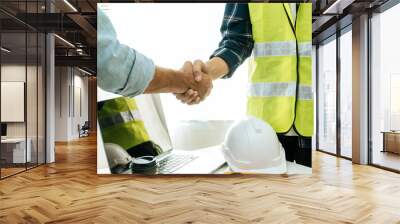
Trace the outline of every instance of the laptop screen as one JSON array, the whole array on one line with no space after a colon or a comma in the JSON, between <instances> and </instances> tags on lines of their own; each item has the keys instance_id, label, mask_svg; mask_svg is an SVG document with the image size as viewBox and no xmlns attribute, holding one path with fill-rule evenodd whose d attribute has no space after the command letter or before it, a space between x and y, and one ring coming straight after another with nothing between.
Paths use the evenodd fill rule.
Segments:
<instances>
[{"instance_id":1,"label":"laptop screen","mask_svg":"<svg viewBox=\"0 0 400 224\"><path fill-rule=\"evenodd\" d=\"M172 145L170 137L164 115L159 95L142 94L142 95L135 97L136 103L138 107L140 114L145 126L146 130L149 135L151 141L160 146L163 152L168 151L172 149Z\"/></svg>"},{"instance_id":2,"label":"laptop screen","mask_svg":"<svg viewBox=\"0 0 400 224\"><path fill-rule=\"evenodd\" d=\"M134 116L138 116L143 122L145 130L146 131L150 141L158 146L159 146L157 150L159 154L163 153L172 149L171 139L168 132L162 107L159 95L153 94L144 94L146 95L141 95L134 98L138 109L139 114L135 114ZM148 155L149 146L148 142L134 147L135 155ZM141 136L144 134L139 129L133 128L129 131L138 130L138 134L126 132L124 134L122 129L120 134L121 136L130 137L135 138L135 136ZM112 143L118 143L111 140L109 136L107 137L103 136L106 144L108 141ZM102 121L99 120L100 124L100 128L103 128ZM142 152L136 151L138 150L142 150ZM103 133L104 135L104 130L101 130ZM117 133L120 130L116 130ZM104 99L109 100L110 98Z\"/></svg>"}]
</instances>

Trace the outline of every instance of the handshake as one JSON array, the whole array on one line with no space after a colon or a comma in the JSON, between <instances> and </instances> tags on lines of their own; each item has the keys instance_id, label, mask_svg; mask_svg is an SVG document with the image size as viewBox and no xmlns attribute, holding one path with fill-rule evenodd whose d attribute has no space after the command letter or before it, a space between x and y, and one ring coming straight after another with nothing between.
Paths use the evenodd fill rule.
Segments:
<instances>
[{"instance_id":1,"label":"handshake","mask_svg":"<svg viewBox=\"0 0 400 224\"><path fill-rule=\"evenodd\" d=\"M202 101L209 95L213 86L212 81L221 77L229 72L228 64L221 58L217 57L214 57L205 63L200 60L197 60L192 63L188 61L184 63L183 67L179 70L168 69L157 66L153 79L143 93L173 93L177 99L184 103L191 105L200 103Z\"/></svg>"},{"instance_id":2,"label":"handshake","mask_svg":"<svg viewBox=\"0 0 400 224\"><path fill-rule=\"evenodd\" d=\"M193 62L193 63L189 61L185 62L183 66L180 70L175 72L180 76L181 81L183 85L177 85L178 89L177 87L173 92L177 99L184 103L190 105L197 104L204 100L210 93L213 86L212 82L212 78L209 74L207 70L206 66L201 60L197 60Z\"/></svg>"}]
</instances>

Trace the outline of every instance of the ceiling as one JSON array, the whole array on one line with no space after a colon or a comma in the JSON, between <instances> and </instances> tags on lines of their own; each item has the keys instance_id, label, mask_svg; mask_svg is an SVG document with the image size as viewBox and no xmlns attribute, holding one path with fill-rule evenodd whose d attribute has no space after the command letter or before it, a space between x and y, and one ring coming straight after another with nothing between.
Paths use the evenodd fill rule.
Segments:
<instances>
[{"instance_id":1,"label":"ceiling","mask_svg":"<svg viewBox=\"0 0 400 224\"><path fill-rule=\"evenodd\" d=\"M32 40L38 33L51 32L57 34L55 38L55 61L56 65L67 66L77 66L88 71L93 74L96 74L96 41L97 37L96 32L97 21L96 14L96 4L102 1L90 0L47 0L47 6L45 0L1 0L0 5L0 22L2 33L2 45L12 51L7 54L7 59L15 62L23 60L25 55L29 58L36 57L36 51L43 47L40 44L37 49L36 39ZM6 53L2 51L2 56Z\"/></svg>"},{"instance_id":2,"label":"ceiling","mask_svg":"<svg viewBox=\"0 0 400 224\"><path fill-rule=\"evenodd\" d=\"M364 13L373 12L380 7L391 0L321 0L314 0L313 3L313 43L317 44L333 35L338 31L351 24L354 17L358 17L360 15Z\"/></svg>"}]
</instances>

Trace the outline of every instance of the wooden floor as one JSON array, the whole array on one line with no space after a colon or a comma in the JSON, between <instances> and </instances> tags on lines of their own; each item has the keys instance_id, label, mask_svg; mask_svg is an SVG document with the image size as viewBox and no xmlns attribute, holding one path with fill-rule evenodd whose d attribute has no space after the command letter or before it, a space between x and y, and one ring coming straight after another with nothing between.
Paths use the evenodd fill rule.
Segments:
<instances>
[{"instance_id":1,"label":"wooden floor","mask_svg":"<svg viewBox=\"0 0 400 224\"><path fill-rule=\"evenodd\" d=\"M1 171L1 178L4 178L18 173L28 170L26 169L31 169L36 167L37 166L36 162L35 164L31 163L27 163L27 167L25 167L25 164L18 164L18 166L16 167L2 167L0 171Z\"/></svg>"},{"instance_id":2,"label":"wooden floor","mask_svg":"<svg viewBox=\"0 0 400 224\"><path fill-rule=\"evenodd\" d=\"M2 178L5 177L21 172L26 170L26 168L25 167L21 168L23 167L10 167L4 168L5 167L1 168L1 176Z\"/></svg>"},{"instance_id":3,"label":"wooden floor","mask_svg":"<svg viewBox=\"0 0 400 224\"><path fill-rule=\"evenodd\" d=\"M101 176L96 175L96 146L94 136L80 141L67 144L57 144L56 163L40 167L0 181L0 223L178 223L375 223L400 223L400 175L368 166L352 165L349 161L340 159L321 153L314 153L314 174L309 176L253 176L245 175L165 177Z\"/></svg>"}]
</instances>

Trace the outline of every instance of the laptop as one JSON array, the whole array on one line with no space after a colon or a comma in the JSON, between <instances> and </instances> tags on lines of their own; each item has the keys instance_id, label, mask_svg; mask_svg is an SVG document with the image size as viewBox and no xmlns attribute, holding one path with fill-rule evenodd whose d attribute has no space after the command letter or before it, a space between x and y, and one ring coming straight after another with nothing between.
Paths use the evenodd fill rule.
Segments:
<instances>
[{"instance_id":1,"label":"laptop","mask_svg":"<svg viewBox=\"0 0 400 224\"><path fill-rule=\"evenodd\" d=\"M172 142L168 130L160 98L160 96L156 94L148 94L135 97L136 102L142 119L151 141L160 146L162 150L161 154L156 157L157 165L157 170L155 174L210 174L214 173L225 164L225 162L220 145L201 149L188 151L183 149L174 149L172 146ZM107 161L104 145L101 134L101 129L98 127L98 174L111 174L111 169ZM120 172L120 174L133 174L132 170L128 168Z\"/></svg>"}]
</instances>

